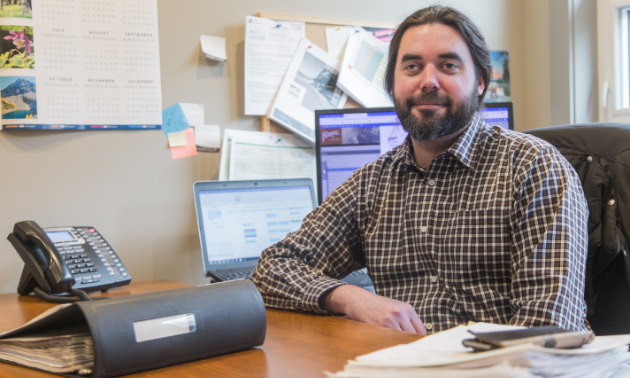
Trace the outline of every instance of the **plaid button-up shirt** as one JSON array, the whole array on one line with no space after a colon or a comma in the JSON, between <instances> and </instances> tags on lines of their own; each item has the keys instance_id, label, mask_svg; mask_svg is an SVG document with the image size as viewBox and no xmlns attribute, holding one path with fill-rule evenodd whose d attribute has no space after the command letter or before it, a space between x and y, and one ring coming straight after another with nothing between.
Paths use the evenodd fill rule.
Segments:
<instances>
[{"instance_id":1,"label":"plaid button-up shirt","mask_svg":"<svg viewBox=\"0 0 630 378\"><path fill-rule=\"evenodd\" d=\"M447 151L437 156L426 171L415 163L410 137L401 145L360 169L325 199L324 203L305 218L300 229L264 251L251 278L260 290L268 307L320 313L327 313L319 305L320 297L329 290L342 284L338 279L359 268L367 267L377 294L412 304L431 333L471 321L530 326L554 324L567 329L586 329L586 307L583 297L588 234L587 229L588 210L579 179L571 166L553 146L531 136L487 125L476 115L469 127Z\"/></svg>"}]
</instances>

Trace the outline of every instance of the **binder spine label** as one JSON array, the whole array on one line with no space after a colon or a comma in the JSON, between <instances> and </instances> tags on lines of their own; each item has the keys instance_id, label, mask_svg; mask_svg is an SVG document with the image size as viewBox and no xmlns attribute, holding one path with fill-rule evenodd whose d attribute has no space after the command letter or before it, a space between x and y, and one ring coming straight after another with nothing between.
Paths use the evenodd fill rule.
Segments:
<instances>
[{"instance_id":1,"label":"binder spine label","mask_svg":"<svg viewBox=\"0 0 630 378\"><path fill-rule=\"evenodd\" d=\"M133 323L136 341L137 343L158 339L196 332L196 322L194 314L190 313L185 314L140 321Z\"/></svg>"}]
</instances>

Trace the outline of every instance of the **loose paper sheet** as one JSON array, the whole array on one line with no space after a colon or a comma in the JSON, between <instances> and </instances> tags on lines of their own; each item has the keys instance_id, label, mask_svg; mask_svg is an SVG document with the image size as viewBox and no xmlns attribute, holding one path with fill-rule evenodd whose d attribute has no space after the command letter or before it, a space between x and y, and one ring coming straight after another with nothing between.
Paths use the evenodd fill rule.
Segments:
<instances>
[{"instance_id":1,"label":"loose paper sheet","mask_svg":"<svg viewBox=\"0 0 630 378\"><path fill-rule=\"evenodd\" d=\"M204 125L200 126L195 126L195 138L198 152L220 152L220 145L221 141L220 136L220 126L214 125Z\"/></svg>"},{"instance_id":2,"label":"loose paper sheet","mask_svg":"<svg viewBox=\"0 0 630 378\"><path fill-rule=\"evenodd\" d=\"M225 38L203 35L200 36L201 47L203 52L207 58L219 61L227 61L225 42Z\"/></svg>"},{"instance_id":3,"label":"loose paper sheet","mask_svg":"<svg viewBox=\"0 0 630 378\"><path fill-rule=\"evenodd\" d=\"M348 96L336 86L338 75L338 66L339 62L323 50L304 37L300 43L269 111L268 117L277 122L311 142L315 144L315 110L322 109L341 109L345 104Z\"/></svg>"},{"instance_id":4,"label":"loose paper sheet","mask_svg":"<svg viewBox=\"0 0 630 378\"><path fill-rule=\"evenodd\" d=\"M194 129L191 127L185 130L186 140L187 145L179 147L174 147L170 149L173 160L191 156L197 155L197 149L195 144L195 140Z\"/></svg>"},{"instance_id":5,"label":"loose paper sheet","mask_svg":"<svg viewBox=\"0 0 630 378\"><path fill-rule=\"evenodd\" d=\"M359 26L342 26L340 27L329 27L325 29L327 46L327 50L330 55L338 60L342 59L342 54L344 50L349 37L353 33L365 30Z\"/></svg>"},{"instance_id":6,"label":"loose paper sheet","mask_svg":"<svg viewBox=\"0 0 630 378\"><path fill-rule=\"evenodd\" d=\"M343 59L337 84L340 88L360 104L365 107L389 107L394 105L383 87L388 58L388 48L386 44L367 31L351 34L348 40Z\"/></svg>"},{"instance_id":7,"label":"loose paper sheet","mask_svg":"<svg viewBox=\"0 0 630 378\"><path fill-rule=\"evenodd\" d=\"M277 21L250 16L246 16L245 52L245 115L266 115L293 56L300 40L305 36L305 24L301 22Z\"/></svg>"},{"instance_id":8,"label":"loose paper sheet","mask_svg":"<svg viewBox=\"0 0 630 378\"><path fill-rule=\"evenodd\" d=\"M49 0L21 1L13 6L18 14L13 17L0 17L0 39L4 43L0 61L0 90L2 98L2 129L73 129L78 130L101 129L159 129L162 122L162 109L160 63L156 0L110 1L76 0L71 1ZM1 1L5 5L3 15L8 13L7 1Z\"/></svg>"}]
</instances>

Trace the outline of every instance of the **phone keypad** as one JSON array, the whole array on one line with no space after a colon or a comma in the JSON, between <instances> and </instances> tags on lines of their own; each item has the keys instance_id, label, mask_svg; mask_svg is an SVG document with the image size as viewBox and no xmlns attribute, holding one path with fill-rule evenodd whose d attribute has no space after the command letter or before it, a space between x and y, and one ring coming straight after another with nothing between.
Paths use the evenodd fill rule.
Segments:
<instances>
[{"instance_id":1,"label":"phone keypad","mask_svg":"<svg viewBox=\"0 0 630 378\"><path fill-rule=\"evenodd\" d=\"M84 228L77 229L81 235L95 252L105 267L108 274L122 280L130 278L128 274L117 256L105 240L100 235L100 234L92 229ZM88 267L87 263L85 267Z\"/></svg>"}]
</instances>

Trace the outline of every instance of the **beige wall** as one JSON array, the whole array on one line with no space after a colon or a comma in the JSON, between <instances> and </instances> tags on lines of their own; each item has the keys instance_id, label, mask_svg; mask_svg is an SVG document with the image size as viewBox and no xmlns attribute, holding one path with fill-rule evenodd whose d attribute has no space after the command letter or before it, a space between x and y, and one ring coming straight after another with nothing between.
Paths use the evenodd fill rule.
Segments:
<instances>
[{"instance_id":1,"label":"beige wall","mask_svg":"<svg viewBox=\"0 0 630 378\"><path fill-rule=\"evenodd\" d=\"M125 263L134 280L168 279L191 284L208 283L203 274L191 189L194 180L217 179L219 155L204 154L191 158L172 161L162 131L104 131L74 132L12 131L0 133L0 232L7 236L15 222L28 219L38 221L42 226L85 225L95 226L106 237ZM244 17L262 11L292 14L400 22L408 13L434 2L398 0L394 1L322 0L314 2L271 0L204 1L200 0L158 0L163 107L178 102L204 103L206 124L217 124L224 128L255 130L259 127L257 118L243 116L243 75ZM548 14L546 0L454 0L441 2L466 12L481 28L491 49L510 51L512 97L515 104L517 131L547 125L549 120ZM23 264L6 239L0 242L0 293L14 292ZM226 37L228 64L210 63L199 51L199 34Z\"/></svg>"}]
</instances>

